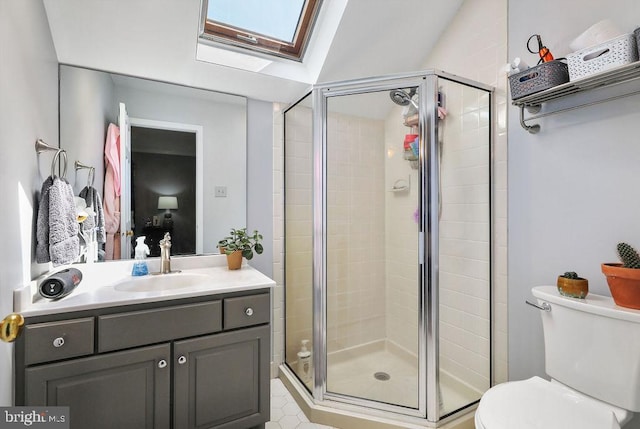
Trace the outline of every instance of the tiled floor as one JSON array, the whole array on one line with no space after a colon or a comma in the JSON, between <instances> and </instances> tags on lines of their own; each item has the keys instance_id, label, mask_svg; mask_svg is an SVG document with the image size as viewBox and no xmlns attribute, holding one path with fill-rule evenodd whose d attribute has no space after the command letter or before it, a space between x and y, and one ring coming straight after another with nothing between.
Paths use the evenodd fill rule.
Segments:
<instances>
[{"instance_id":1,"label":"tiled floor","mask_svg":"<svg viewBox=\"0 0 640 429\"><path fill-rule=\"evenodd\" d=\"M328 426L311 423L300 409L291 395L284 386L280 380L276 378L271 380L271 421L266 423L266 429L338 429Z\"/></svg>"}]
</instances>

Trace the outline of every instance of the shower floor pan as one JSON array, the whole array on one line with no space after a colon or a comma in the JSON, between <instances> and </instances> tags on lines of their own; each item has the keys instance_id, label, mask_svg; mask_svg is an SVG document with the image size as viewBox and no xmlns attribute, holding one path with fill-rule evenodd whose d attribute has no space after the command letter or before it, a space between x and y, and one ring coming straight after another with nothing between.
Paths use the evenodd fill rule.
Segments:
<instances>
[{"instance_id":1,"label":"shower floor pan","mask_svg":"<svg viewBox=\"0 0 640 429\"><path fill-rule=\"evenodd\" d=\"M418 373L417 362L407 354L392 347L385 347L385 342L382 341L367 345L340 351L329 354L327 360L327 392L368 399L380 402L414 408L418 408ZM480 398L481 393L442 371L440 375L441 413L445 414L458 409Z\"/></svg>"}]
</instances>

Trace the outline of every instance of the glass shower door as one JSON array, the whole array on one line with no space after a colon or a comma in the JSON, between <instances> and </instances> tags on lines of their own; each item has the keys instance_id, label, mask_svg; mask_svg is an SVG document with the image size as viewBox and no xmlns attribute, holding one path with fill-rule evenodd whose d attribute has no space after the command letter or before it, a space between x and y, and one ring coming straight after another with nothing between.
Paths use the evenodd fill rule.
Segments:
<instances>
[{"instance_id":1,"label":"glass shower door","mask_svg":"<svg viewBox=\"0 0 640 429\"><path fill-rule=\"evenodd\" d=\"M285 260L285 293L287 305L285 316L285 360L289 367L309 391L313 390L314 372L314 361L312 357L313 337L313 264L312 245L313 223L312 191L313 163L313 138L312 134L313 120L310 94L286 111L284 125L284 173Z\"/></svg>"},{"instance_id":2,"label":"glass shower door","mask_svg":"<svg viewBox=\"0 0 640 429\"><path fill-rule=\"evenodd\" d=\"M335 402L379 411L387 415L402 414L437 422L475 404L491 383L491 253L491 134L492 88L444 73L430 72L402 77L376 78L322 85L285 112L284 184L285 234L285 345L287 367L309 391L315 401L329 407L343 407Z\"/></svg>"},{"instance_id":3,"label":"glass shower door","mask_svg":"<svg viewBox=\"0 0 640 429\"><path fill-rule=\"evenodd\" d=\"M326 104L326 394L356 404L361 399L413 409L419 409L419 301L420 275L418 256L419 222L418 132L417 87L406 87L328 97Z\"/></svg>"},{"instance_id":4,"label":"glass shower door","mask_svg":"<svg viewBox=\"0 0 640 429\"><path fill-rule=\"evenodd\" d=\"M438 372L440 400L440 415L445 416L476 402L491 385L491 294L491 212L490 187L491 95L489 91L446 79L439 79L439 89L446 97L447 116L442 122L439 136L440 190L438 266L438 323L439 331Z\"/></svg>"}]
</instances>

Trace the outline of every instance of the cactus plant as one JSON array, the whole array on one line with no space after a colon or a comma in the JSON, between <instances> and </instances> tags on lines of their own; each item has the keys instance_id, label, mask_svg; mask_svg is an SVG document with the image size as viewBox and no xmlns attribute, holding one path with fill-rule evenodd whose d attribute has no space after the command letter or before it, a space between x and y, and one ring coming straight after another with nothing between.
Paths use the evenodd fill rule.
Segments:
<instances>
[{"instance_id":1,"label":"cactus plant","mask_svg":"<svg viewBox=\"0 0 640 429\"><path fill-rule=\"evenodd\" d=\"M640 256L634 248L626 243L622 242L617 244L617 253L625 268L640 269Z\"/></svg>"},{"instance_id":2,"label":"cactus plant","mask_svg":"<svg viewBox=\"0 0 640 429\"><path fill-rule=\"evenodd\" d=\"M560 276L566 278L571 279L580 279L580 278L576 272L566 272Z\"/></svg>"},{"instance_id":3,"label":"cactus plant","mask_svg":"<svg viewBox=\"0 0 640 429\"><path fill-rule=\"evenodd\" d=\"M575 298L584 299L588 293L588 280L580 277L576 272L566 272L558 277L557 282L558 291L561 295Z\"/></svg>"}]
</instances>

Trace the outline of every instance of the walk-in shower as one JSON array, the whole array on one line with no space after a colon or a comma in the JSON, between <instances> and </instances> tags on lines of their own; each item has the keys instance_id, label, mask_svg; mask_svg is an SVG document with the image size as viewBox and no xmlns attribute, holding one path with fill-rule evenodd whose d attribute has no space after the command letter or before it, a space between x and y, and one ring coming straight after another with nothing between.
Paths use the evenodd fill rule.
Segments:
<instances>
[{"instance_id":1,"label":"walk-in shower","mask_svg":"<svg viewBox=\"0 0 640 429\"><path fill-rule=\"evenodd\" d=\"M312 92L285 111L284 165L285 271L285 362L281 371L303 386L314 403L338 409L344 408L415 421L438 422L474 405L491 384L491 87L440 72L430 72L318 85Z\"/></svg>"}]
</instances>

